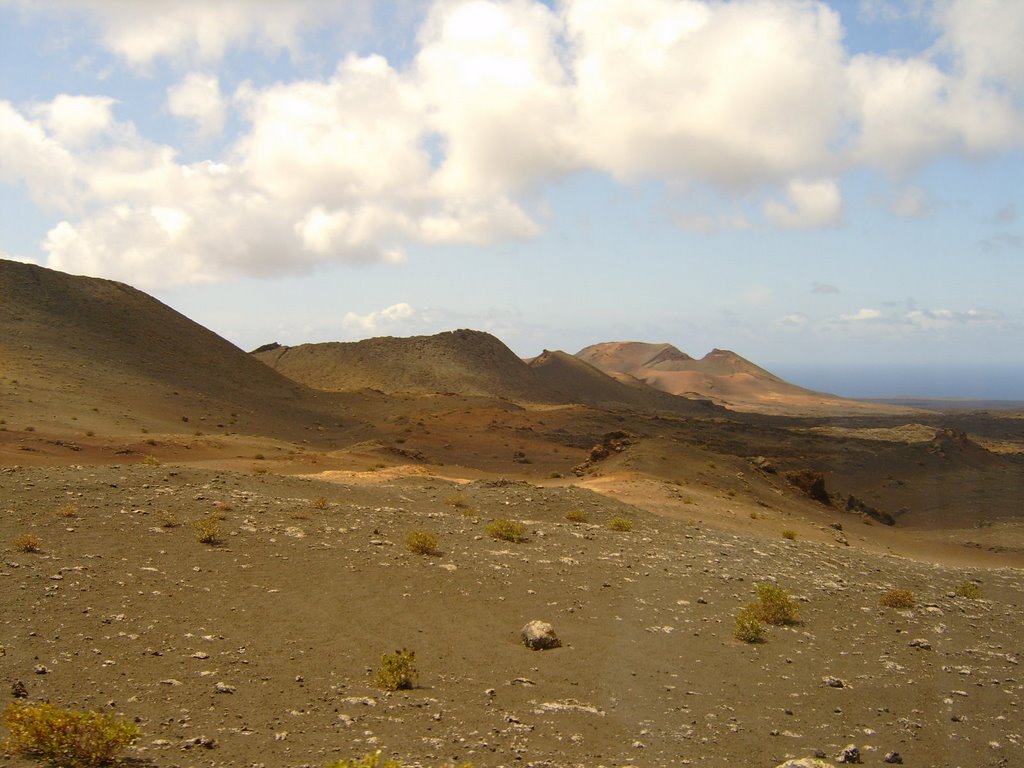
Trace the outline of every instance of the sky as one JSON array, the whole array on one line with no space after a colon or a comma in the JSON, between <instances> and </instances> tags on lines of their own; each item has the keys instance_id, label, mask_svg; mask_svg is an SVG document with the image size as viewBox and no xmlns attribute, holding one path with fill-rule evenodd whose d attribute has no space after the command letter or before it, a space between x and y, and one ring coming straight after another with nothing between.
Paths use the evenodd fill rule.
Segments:
<instances>
[{"instance_id":1,"label":"sky","mask_svg":"<svg viewBox=\"0 0 1024 768\"><path fill-rule=\"evenodd\" d=\"M271 341L290 344L472 328L492 332L522 356L615 340L669 342L695 357L723 347L810 387L827 380L840 394L936 394L1024 399L1024 24L1020 0L737 0L596 0L276 1L0 0L0 257L131 283L247 350ZM869 369L895 375L872 390L857 374Z\"/></svg>"}]
</instances>

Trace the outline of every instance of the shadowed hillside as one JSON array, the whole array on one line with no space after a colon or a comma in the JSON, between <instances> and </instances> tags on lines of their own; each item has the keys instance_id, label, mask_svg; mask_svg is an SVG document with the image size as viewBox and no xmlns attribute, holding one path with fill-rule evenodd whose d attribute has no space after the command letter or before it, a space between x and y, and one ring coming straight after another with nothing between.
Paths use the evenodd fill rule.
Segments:
<instances>
[{"instance_id":1,"label":"shadowed hillside","mask_svg":"<svg viewBox=\"0 0 1024 768\"><path fill-rule=\"evenodd\" d=\"M699 403L660 391L631 377L616 378L585 361L561 351L545 350L542 354L528 361L531 368L545 385L555 391L562 392L567 400L572 399L578 402L599 405L624 406L641 409L667 410L678 412L700 408L705 411L713 410L711 403L703 400Z\"/></svg>"},{"instance_id":2,"label":"shadowed hillside","mask_svg":"<svg viewBox=\"0 0 1024 768\"><path fill-rule=\"evenodd\" d=\"M310 416L320 408L318 395L263 365L227 341L136 288L109 280L74 276L32 265L0 260L0 348L7 402L37 422L67 425L69 418L83 423L105 419L103 427L144 423L150 427L162 428L190 418L198 422L207 417L216 422L245 422L244 412L259 414L262 429L276 421L286 422Z\"/></svg>"}]
</instances>

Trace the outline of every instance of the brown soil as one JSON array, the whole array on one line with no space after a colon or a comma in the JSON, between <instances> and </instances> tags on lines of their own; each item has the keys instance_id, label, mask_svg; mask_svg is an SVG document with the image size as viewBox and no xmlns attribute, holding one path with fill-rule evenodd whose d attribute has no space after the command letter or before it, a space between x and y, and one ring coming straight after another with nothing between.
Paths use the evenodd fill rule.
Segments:
<instances>
[{"instance_id":1,"label":"brown soil","mask_svg":"<svg viewBox=\"0 0 1024 768\"><path fill-rule=\"evenodd\" d=\"M1019 640L1024 589L1024 477L1019 420L992 413L784 417L733 413L687 401L677 408L604 398L622 391L602 385L576 403L564 402L566 382L593 375L557 360L560 397L544 403L452 393L318 392L291 381L131 288L0 263L5 302L0 305L0 697L21 681L31 700L137 717L144 736L128 754L134 764L165 766L317 766L378 750L412 765L435 766L458 758L489 766L768 766L857 743L868 765L897 750L908 766L1014 766L1023 752ZM769 630L766 644L746 645L731 636L736 613L769 580L797 596L801 624ZM403 647L415 650L420 682L410 691L386 695L373 686L380 655ZM534 618L553 623L563 646L531 652L518 631ZM527 540L515 545L491 539L485 527L501 517L526 523ZM414 555L405 548L406 535L419 529L438 536L440 555ZM878 606L880 594L895 587L913 591L917 607L902 612ZM786 479L787 472L821 478L826 496L815 501ZM200 543L193 523L212 516L221 530L216 544ZM846 505L850 496L896 520L888 527ZM966 579L981 585L980 601L953 595ZM634 521L632 532L609 530L613 516ZM40 552L21 552L16 541L35 536Z\"/></svg>"}]
</instances>

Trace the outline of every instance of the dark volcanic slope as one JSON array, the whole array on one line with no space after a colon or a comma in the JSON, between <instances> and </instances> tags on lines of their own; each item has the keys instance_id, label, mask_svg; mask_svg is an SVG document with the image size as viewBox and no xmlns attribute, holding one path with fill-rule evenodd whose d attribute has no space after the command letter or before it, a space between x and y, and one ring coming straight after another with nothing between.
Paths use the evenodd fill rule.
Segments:
<instances>
[{"instance_id":1,"label":"dark volcanic slope","mask_svg":"<svg viewBox=\"0 0 1024 768\"><path fill-rule=\"evenodd\" d=\"M0 260L0 360L12 403L20 396L26 404L34 402L56 417L61 413L112 411L181 422L181 415L208 403L212 412L266 411L294 417L297 410L315 409L318 395L261 364L229 342L139 290L115 281L74 276L32 265Z\"/></svg>"},{"instance_id":2,"label":"dark volcanic slope","mask_svg":"<svg viewBox=\"0 0 1024 768\"><path fill-rule=\"evenodd\" d=\"M434 335L403 338L381 337L355 342L336 342L302 345L294 347L281 346L252 353L255 357L288 377L314 388L329 391L350 391L362 389L374 389L389 393L454 393L462 395L494 397L533 402L554 402L563 399L539 380L534 371L494 336L480 331L458 330Z\"/></svg>"}]
</instances>

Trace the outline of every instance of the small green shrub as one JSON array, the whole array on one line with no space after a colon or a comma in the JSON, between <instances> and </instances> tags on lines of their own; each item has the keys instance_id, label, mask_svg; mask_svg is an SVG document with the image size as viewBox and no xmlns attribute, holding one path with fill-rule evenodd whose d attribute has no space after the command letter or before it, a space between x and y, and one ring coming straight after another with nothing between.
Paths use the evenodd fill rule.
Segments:
<instances>
[{"instance_id":1,"label":"small green shrub","mask_svg":"<svg viewBox=\"0 0 1024 768\"><path fill-rule=\"evenodd\" d=\"M799 616L795 603L785 590L777 585L770 583L761 583L755 585L757 600L747 606L755 617L763 623L775 626L793 625L799 623Z\"/></svg>"},{"instance_id":2,"label":"small green shrub","mask_svg":"<svg viewBox=\"0 0 1024 768\"><path fill-rule=\"evenodd\" d=\"M386 691L408 690L414 687L418 673L415 667L415 652L402 649L396 651L392 654L384 654L381 658L380 667L376 673L376 684L381 690Z\"/></svg>"},{"instance_id":3,"label":"small green shrub","mask_svg":"<svg viewBox=\"0 0 1024 768\"><path fill-rule=\"evenodd\" d=\"M584 523L588 522L588 517L585 511L579 510L570 510L565 517L571 522L580 523Z\"/></svg>"},{"instance_id":4,"label":"small green shrub","mask_svg":"<svg viewBox=\"0 0 1024 768\"><path fill-rule=\"evenodd\" d=\"M434 534L423 531L411 531L406 538L406 546L408 550L414 554L423 555L439 555L438 540Z\"/></svg>"},{"instance_id":5,"label":"small green shrub","mask_svg":"<svg viewBox=\"0 0 1024 768\"><path fill-rule=\"evenodd\" d=\"M889 608L906 609L913 608L915 604L915 600L913 594L910 590L902 589L887 590L879 599L880 606Z\"/></svg>"},{"instance_id":6,"label":"small green shrub","mask_svg":"<svg viewBox=\"0 0 1024 768\"><path fill-rule=\"evenodd\" d=\"M633 530L633 523L630 519L622 517L614 517L608 522L607 526L610 530L626 532Z\"/></svg>"},{"instance_id":7,"label":"small green shrub","mask_svg":"<svg viewBox=\"0 0 1024 768\"><path fill-rule=\"evenodd\" d=\"M796 532L790 529L784 529L781 534L784 539L791 540L796 540L797 536Z\"/></svg>"},{"instance_id":8,"label":"small green shrub","mask_svg":"<svg viewBox=\"0 0 1024 768\"><path fill-rule=\"evenodd\" d=\"M3 750L9 754L21 754L42 759L60 768L91 768L108 763L140 736L140 729L136 724L97 712L81 712L62 709L48 703L32 704L14 701L4 710L3 721L11 734L3 743Z\"/></svg>"},{"instance_id":9,"label":"small green shrub","mask_svg":"<svg viewBox=\"0 0 1024 768\"><path fill-rule=\"evenodd\" d=\"M196 521L193 525L197 533L197 540L202 543L212 545L219 543L220 539L220 528L218 520L213 515Z\"/></svg>"},{"instance_id":10,"label":"small green shrub","mask_svg":"<svg viewBox=\"0 0 1024 768\"><path fill-rule=\"evenodd\" d=\"M765 642L765 628L763 623L757 616L752 603L741 609L736 619L733 635L737 640L752 644Z\"/></svg>"},{"instance_id":11,"label":"small green shrub","mask_svg":"<svg viewBox=\"0 0 1024 768\"><path fill-rule=\"evenodd\" d=\"M980 588L974 583L970 581L964 581L955 588L954 592L956 596L971 599L980 599L982 595Z\"/></svg>"},{"instance_id":12,"label":"small green shrub","mask_svg":"<svg viewBox=\"0 0 1024 768\"><path fill-rule=\"evenodd\" d=\"M486 528L486 534L495 539L515 543L519 543L525 540L526 536L526 528L522 523L506 519L498 519L489 524Z\"/></svg>"}]
</instances>

